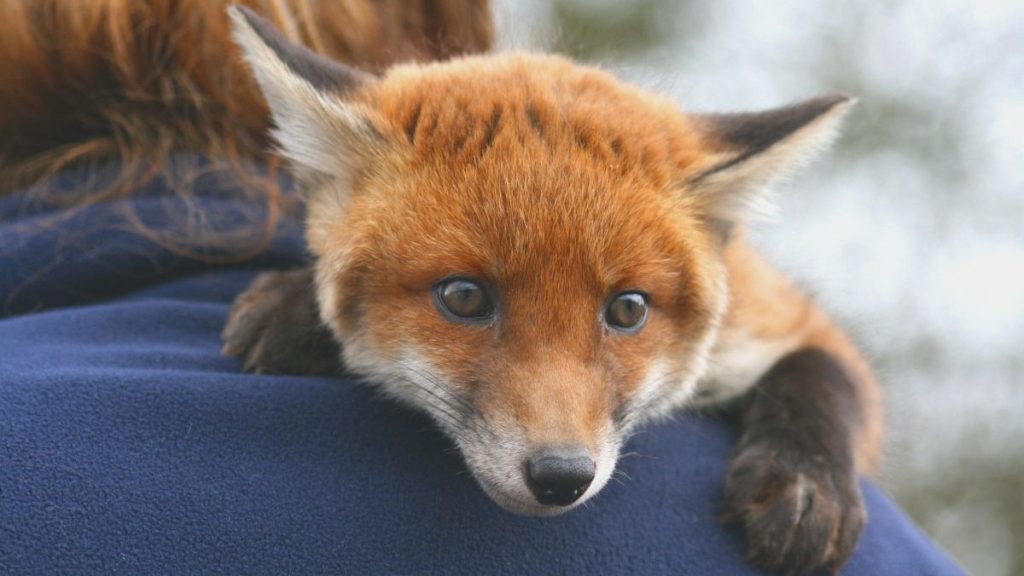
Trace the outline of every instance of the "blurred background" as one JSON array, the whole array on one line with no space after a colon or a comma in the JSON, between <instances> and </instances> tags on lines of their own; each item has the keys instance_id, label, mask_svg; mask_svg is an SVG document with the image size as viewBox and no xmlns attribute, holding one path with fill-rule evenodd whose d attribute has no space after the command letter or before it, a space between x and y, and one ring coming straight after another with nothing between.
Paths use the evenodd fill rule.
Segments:
<instances>
[{"instance_id":1,"label":"blurred background","mask_svg":"<svg viewBox=\"0 0 1024 576\"><path fill-rule=\"evenodd\" d=\"M793 181L778 188L778 218L752 227L752 242L810 292L856 336L880 373L885 393L888 426L884 467L878 479L908 513L970 572L979 575L1024 575L1024 2L1017 0L929 0L821 2L720 0L712 1L636 0L496 0L501 47L562 52L605 67L642 86L673 95L686 110L731 111L777 106L826 92L841 91L861 98L837 146Z\"/></svg>"}]
</instances>

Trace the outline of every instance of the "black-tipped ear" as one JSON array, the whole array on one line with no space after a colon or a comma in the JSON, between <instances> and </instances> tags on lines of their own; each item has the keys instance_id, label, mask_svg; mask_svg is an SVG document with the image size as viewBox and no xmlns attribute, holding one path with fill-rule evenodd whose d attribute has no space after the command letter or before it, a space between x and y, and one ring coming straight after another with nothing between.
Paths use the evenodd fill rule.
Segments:
<instances>
[{"instance_id":1,"label":"black-tipped ear","mask_svg":"<svg viewBox=\"0 0 1024 576\"><path fill-rule=\"evenodd\" d=\"M770 208L766 189L768 185L790 174L831 143L843 116L855 101L845 95L828 95L784 107L755 113L711 114L691 116L709 154L703 168L687 179L687 187L705 197L712 218L728 228Z\"/></svg>"},{"instance_id":2,"label":"black-tipped ear","mask_svg":"<svg viewBox=\"0 0 1024 576\"><path fill-rule=\"evenodd\" d=\"M272 24L249 8L241 5L235 5L230 10L237 11L259 37L292 72L308 82L316 89L342 94L372 80L371 75L316 53L304 46L288 39Z\"/></svg>"},{"instance_id":3,"label":"black-tipped ear","mask_svg":"<svg viewBox=\"0 0 1024 576\"><path fill-rule=\"evenodd\" d=\"M268 22L244 7L234 6L228 10L233 26L233 35L254 75L269 106L274 123L273 133L282 154L290 160L297 176L304 181L324 175L352 179L370 159L378 156L384 143L381 131L370 110L351 101L352 92L372 80L370 76L318 55L307 49L286 39Z\"/></svg>"}]
</instances>

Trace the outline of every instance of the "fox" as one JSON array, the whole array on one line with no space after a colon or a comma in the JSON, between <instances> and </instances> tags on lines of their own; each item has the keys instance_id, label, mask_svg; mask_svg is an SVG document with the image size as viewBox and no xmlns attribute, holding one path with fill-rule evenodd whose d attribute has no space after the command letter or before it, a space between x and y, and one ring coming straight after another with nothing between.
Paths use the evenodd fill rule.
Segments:
<instances>
[{"instance_id":1,"label":"fox","mask_svg":"<svg viewBox=\"0 0 1024 576\"><path fill-rule=\"evenodd\" d=\"M774 572L797 573L822 567L836 572L851 555L867 519L858 480L878 467L883 428L880 390L870 367L850 339L811 298L752 249L744 231L771 203L771 190L831 144L855 100L838 93L755 113L698 113L684 110L674 101L558 55L490 52L493 32L486 1L251 0L235 6L211 0L15 1L0 4L11 32L0 36L0 127L0 193L33 184L67 167L115 157L125 166L123 181L79 205L128 194L181 149L215 158L284 161L304 200L309 267L260 273L233 304L222 332L223 350L252 372L359 377L393 399L428 414L457 447L477 484L498 505L518 515L549 516L567 513L598 495L612 476L624 444L640 427L685 410L718 411L735 420L739 433L723 485L722 521L742 529L750 562Z\"/></svg>"},{"instance_id":2,"label":"fox","mask_svg":"<svg viewBox=\"0 0 1024 576\"><path fill-rule=\"evenodd\" d=\"M242 357L248 370L332 373L342 368L375 384L386 395L428 413L456 444L477 483L497 504L515 513L539 516L563 514L595 496L610 479L624 441L639 426L686 408L730 407L742 427L725 483L725 520L743 527L753 563L785 572L838 567L850 556L866 518L856 478L876 465L881 435L880 393L869 366L851 342L817 305L757 254L745 240L744 227L769 200L766 190L830 143L853 102L847 95L827 95L766 112L721 114L683 113L674 102L559 56L524 53L470 55L442 62L396 65L375 76L321 56L281 35L271 24L243 6L230 8L234 36L270 107L278 150L291 164L307 201L306 238L315 263L307 270L264 273L236 302L224 331L225 353Z\"/></svg>"}]
</instances>

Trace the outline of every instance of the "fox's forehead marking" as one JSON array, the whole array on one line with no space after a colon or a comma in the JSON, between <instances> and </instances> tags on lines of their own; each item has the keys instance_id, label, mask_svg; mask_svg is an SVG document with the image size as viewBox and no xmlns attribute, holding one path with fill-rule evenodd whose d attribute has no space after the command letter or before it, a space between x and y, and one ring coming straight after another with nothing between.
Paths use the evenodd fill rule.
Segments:
<instances>
[{"instance_id":1,"label":"fox's forehead marking","mask_svg":"<svg viewBox=\"0 0 1024 576\"><path fill-rule=\"evenodd\" d=\"M601 178L590 178L584 171L565 164L548 167L529 165L511 171L513 178L482 169L449 176L439 183L430 174L402 182L410 187L392 196L387 213L374 215L381 248L396 255L393 265L430 278L440 274L481 274L487 279L508 284L529 284L536 279L565 284L568 280L603 291L624 282L649 281L662 284L673 282L690 273L697 248L687 244L694 241L683 228L686 217L674 214L670 203L660 203L659 196L638 183L635 187Z\"/></svg>"},{"instance_id":2,"label":"fox's forehead marking","mask_svg":"<svg viewBox=\"0 0 1024 576\"><path fill-rule=\"evenodd\" d=\"M464 274L487 280L511 308L508 316L488 338L495 349L533 353L538 346L561 346L581 358L593 358L601 349L617 349L609 365L644 358L664 343L704 331L709 322L713 274L707 268L716 251L704 222L676 187L679 172L701 155L700 139L674 104L622 84L600 71L574 66L559 58L519 55L395 69L356 98L389 126L382 126L398 150L390 160L360 183L324 245L347 246L351 257L338 272L338 315L347 316L346 327L368 329L380 348L415 341L438 353L433 360L453 373L489 362L465 356L467 350L480 350L481 335L445 324L434 308L430 290L445 276ZM633 343L603 344L599 313L613 291L636 288L651 293L657 318ZM615 380L634 382L638 367L626 370Z\"/></svg>"},{"instance_id":3,"label":"fox's forehead marking","mask_svg":"<svg viewBox=\"0 0 1024 576\"><path fill-rule=\"evenodd\" d=\"M663 180L671 177L670 173L700 161L701 149L697 133L688 120L671 101L623 84L604 72L591 68L576 66L559 57L521 54L460 59L449 63L395 68L363 96L394 124L395 131L411 144L416 157L428 161L439 156L447 162L492 160L505 161L510 154L527 154L536 162L551 154L574 154L578 161L589 161L593 167L616 172L643 171L649 178Z\"/></svg>"}]
</instances>

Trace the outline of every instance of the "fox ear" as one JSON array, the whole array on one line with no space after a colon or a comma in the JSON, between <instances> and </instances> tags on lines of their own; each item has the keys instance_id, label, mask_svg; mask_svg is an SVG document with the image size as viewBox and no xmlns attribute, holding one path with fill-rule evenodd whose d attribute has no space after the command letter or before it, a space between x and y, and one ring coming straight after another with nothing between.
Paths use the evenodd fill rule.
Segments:
<instances>
[{"instance_id":1,"label":"fox ear","mask_svg":"<svg viewBox=\"0 0 1024 576\"><path fill-rule=\"evenodd\" d=\"M269 105L275 127L273 133L284 156L291 161L299 176L328 175L350 177L360 169L359 163L373 153L382 143L381 133L365 110L346 101L346 95L374 80L372 76L324 57L286 38L269 22L243 6L235 5L228 9L233 29L233 37L242 50Z\"/></svg>"},{"instance_id":2,"label":"fox ear","mask_svg":"<svg viewBox=\"0 0 1024 576\"><path fill-rule=\"evenodd\" d=\"M790 175L833 141L842 118L856 101L844 95L828 95L788 106L756 113L710 114L692 116L706 148L711 150L710 160L701 171L687 179L687 185L704 201L707 211L717 227L721 228L726 236L733 226L771 209L768 186Z\"/></svg>"}]
</instances>

